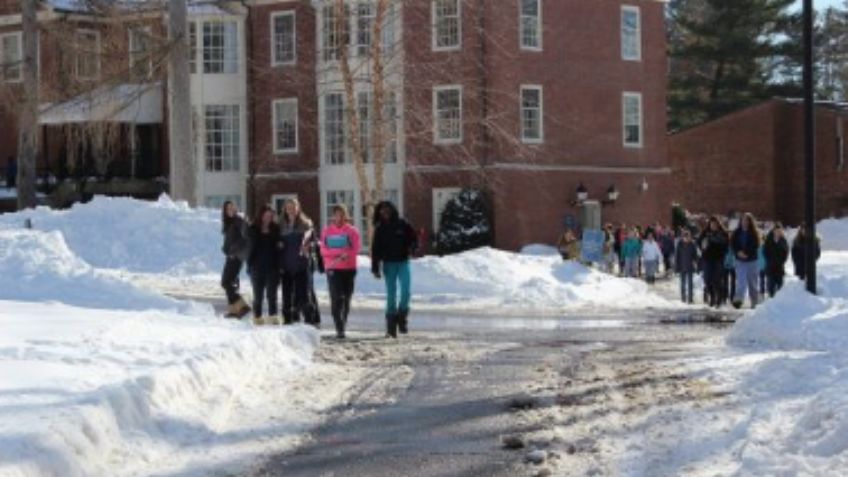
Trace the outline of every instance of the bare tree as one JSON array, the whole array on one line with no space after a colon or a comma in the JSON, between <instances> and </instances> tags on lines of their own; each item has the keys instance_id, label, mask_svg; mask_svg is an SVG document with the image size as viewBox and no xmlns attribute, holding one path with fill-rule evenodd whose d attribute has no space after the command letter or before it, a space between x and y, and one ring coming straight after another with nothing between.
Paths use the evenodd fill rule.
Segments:
<instances>
[{"instance_id":1,"label":"bare tree","mask_svg":"<svg viewBox=\"0 0 848 477\"><path fill-rule=\"evenodd\" d=\"M19 110L18 170L17 174L18 204L19 210L36 206L36 161L38 150L38 108L39 104L38 63L38 47L37 0L21 0L22 14L23 70L23 80L24 98Z\"/></svg>"},{"instance_id":2,"label":"bare tree","mask_svg":"<svg viewBox=\"0 0 848 477\"><path fill-rule=\"evenodd\" d=\"M186 0L169 0L168 12L169 16L168 29L171 46L168 58L169 139L171 164L170 171L170 180L171 194L175 199L187 201L191 205L196 205L197 200L196 185L196 170L192 142L192 116L190 92L190 70L189 61L190 51L187 32L187 9Z\"/></svg>"}]
</instances>

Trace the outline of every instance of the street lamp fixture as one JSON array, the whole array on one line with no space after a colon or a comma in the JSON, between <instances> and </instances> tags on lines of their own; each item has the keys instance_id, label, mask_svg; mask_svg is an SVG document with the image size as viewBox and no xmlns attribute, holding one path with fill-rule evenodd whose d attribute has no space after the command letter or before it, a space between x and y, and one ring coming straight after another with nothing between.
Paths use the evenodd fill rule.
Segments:
<instances>
[{"instance_id":1,"label":"street lamp fixture","mask_svg":"<svg viewBox=\"0 0 848 477\"><path fill-rule=\"evenodd\" d=\"M649 188L649 184L646 178L643 177L642 181L639 185L639 190L643 193L644 193L648 192Z\"/></svg>"},{"instance_id":2,"label":"street lamp fixture","mask_svg":"<svg viewBox=\"0 0 848 477\"><path fill-rule=\"evenodd\" d=\"M605 200L601 202L604 205L614 205L617 201L619 197L620 193L615 187L615 185L610 185L606 192L607 196Z\"/></svg>"},{"instance_id":3,"label":"street lamp fixture","mask_svg":"<svg viewBox=\"0 0 848 477\"><path fill-rule=\"evenodd\" d=\"M582 182L580 182L576 190L575 199L571 203L572 206L582 205L584 203L588 200L589 196L588 190Z\"/></svg>"}]
</instances>

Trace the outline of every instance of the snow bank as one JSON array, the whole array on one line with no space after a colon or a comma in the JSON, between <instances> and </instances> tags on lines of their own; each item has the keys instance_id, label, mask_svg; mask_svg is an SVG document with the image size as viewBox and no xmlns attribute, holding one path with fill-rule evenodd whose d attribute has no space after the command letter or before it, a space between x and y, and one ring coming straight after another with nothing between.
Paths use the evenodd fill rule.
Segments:
<instances>
[{"instance_id":1,"label":"snow bank","mask_svg":"<svg viewBox=\"0 0 848 477\"><path fill-rule=\"evenodd\" d=\"M642 281L615 277L574 262L564 262L558 255L544 254L519 254L488 248L483 248L444 257L429 256L413 261L412 267L413 285L413 306L462 308L518 312L527 310L560 312L590 307L624 308L667 307L675 305L656 294ZM374 279L370 272L370 260L364 257L361 261L357 278L357 292L376 299L383 296L385 286L382 281Z\"/></svg>"},{"instance_id":2,"label":"snow bank","mask_svg":"<svg viewBox=\"0 0 848 477\"><path fill-rule=\"evenodd\" d=\"M725 375L725 380L735 381L732 393L740 399L734 430L724 447L732 451L735 475L793 475L842 476L848 466L848 252L825 251L820 262L819 296L806 294L802 282L793 280L775 297L735 325L727 339L739 370L729 379L726 370L718 370L715 375ZM831 237L833 224L824 226L823 237ZM828 249L839 248L833 240L825 242Z\"/></svg>"},{"instance_id":3,"label":"snow bank","mask_svg":"<svg viewBox=\"0 0 848 477\"><path fill-rule=\"evenodd\" d=\"M0 216L0 228L21 228L26 219L31 219L35 230L61 232L70 250L84 261L97 268L121 269L135 272L191 274L196 273L217 273L222 265L220 222L219 212L211 209L191 209L183 202L177 203L164 196L154 203L126 198L115 198L98 196L88 203L75 205L69 210L54 210L44 207Z\"/></svg>"},{"instance_id":4,"label":"snow bank","mask_svg":"<svg viewBox=\"0 0 848 477\"><path fill-rule=\"evenodd\" d=\"M79 204L68 210L56 211L43 208L0 216L0 229L20 229L26 219L31 219L36 230L61 232L68 250L92 266L117 279L129 280L145 288L176 295L197 296L221 296L218 275L223 262L218 211L207 209L193 209L162 196L156 203L123 198L98 197L86 204ZM670 302L660 297L641 281L613 277L574 263L563 263L554 248L539 245L528 247L520 254L485 248L447 257L427 257L413 262L413 301L417 309L491 310L495 307L502 311L520 312L541 310L559 312L590 307L626 308L671 306ZM369 258L361 257L356 287L358 306L380 307L384 296L384 283L371 277ZM316 275L316 289L326 294L326 279ZM249 294L249 280L243 280L243 290ZM19 298L7 293L6 298Z\"/></svg>"},{"instance_id":5,"label":"snow bank","mask_svg":"<svg viewBox=\"0 0 848 477\"><path fill-rule=\"evenodd\" d=\"M38 304L0 301L0 442L0 476L152 475L160 471L220 465L257 454L277 440L305 430L292 424L298 420L297 412L281 404L281 395L293 401L304 396L287 396L288 380L309 363L318 335L304 327L255 329L240 322L156 312L110 312L77 308L56 304ZM261 419L250 419L250 413L259 412Z\"/></svg>"},{"instance_id":6,"label":"snow bank","mask_svg":"<svg viewBox=\"0 0 848 477\"><path fill-rule=\"evenodd\" d=\"M0 299L26 301L56 301L77 306L139 310L148 309L169 309L187 312L198 305L182 303L147 290L143 290L129 283L105 275L72 253L59 232L46 232L23 230L0 230L0 283Z\"/></svg>"}]
</instances>

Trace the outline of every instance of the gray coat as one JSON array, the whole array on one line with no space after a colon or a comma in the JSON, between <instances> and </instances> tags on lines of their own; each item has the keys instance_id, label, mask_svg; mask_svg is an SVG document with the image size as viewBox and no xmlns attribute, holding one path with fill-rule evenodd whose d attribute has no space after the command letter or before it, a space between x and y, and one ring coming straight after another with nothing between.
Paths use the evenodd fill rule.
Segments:
<instances>
[{"instance_id":1,"label":"gray coat","mask_svg":"<svg viewBox=\"0 0 848 477\"><path fill-rule=\"evenodd\" d=\"M223 232L224 236L224 243L222 249L223 253L229 258L236 258L242 261L246 260L248 256L250 247L248 225L242 218L237 216L226 226Z\"/></svg>"}]
</instances>

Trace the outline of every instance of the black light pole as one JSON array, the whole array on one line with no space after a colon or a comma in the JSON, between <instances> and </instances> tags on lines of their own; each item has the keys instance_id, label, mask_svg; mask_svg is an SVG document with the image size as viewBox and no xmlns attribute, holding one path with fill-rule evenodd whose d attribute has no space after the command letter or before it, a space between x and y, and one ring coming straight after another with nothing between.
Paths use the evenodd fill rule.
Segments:
<instances>
[{"instance_id":1,"label":"black light pole","mask_svg":"<svg viewBox=\"0 0 848 477\"><path fill-rule=\"evenodd\" d=\"M804 127L805 175L805 225L806 229L805 256L806 283L808 292L816 294L816 223L815 190L815 126L814 103L813 60L813 0L803 0L803 48L804 52L803 67L804 113Z\"/></svg>"}]
</instances>

